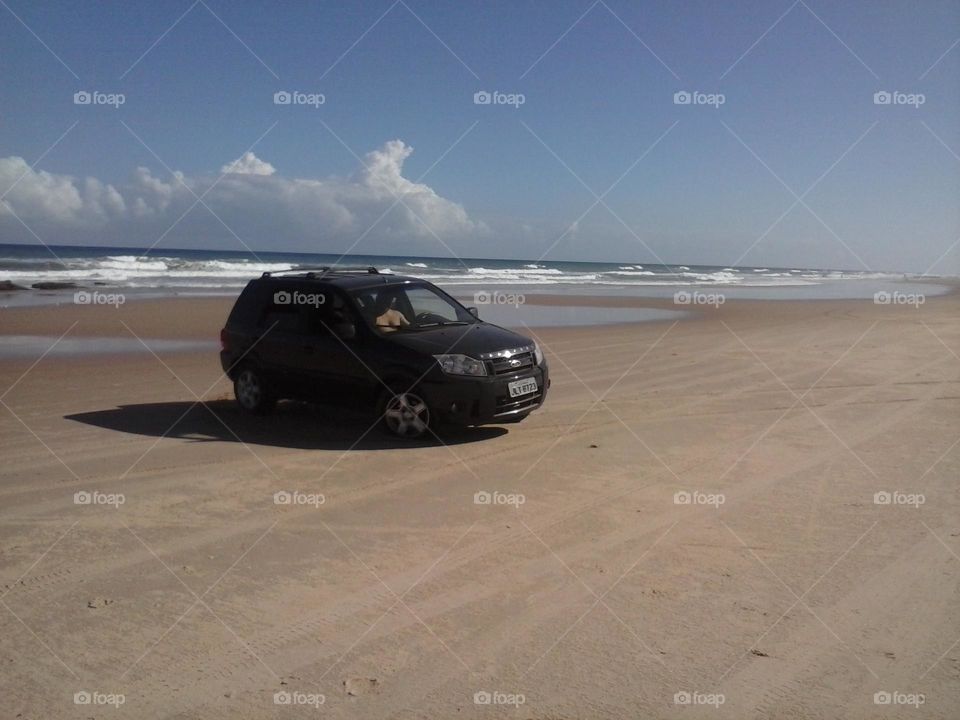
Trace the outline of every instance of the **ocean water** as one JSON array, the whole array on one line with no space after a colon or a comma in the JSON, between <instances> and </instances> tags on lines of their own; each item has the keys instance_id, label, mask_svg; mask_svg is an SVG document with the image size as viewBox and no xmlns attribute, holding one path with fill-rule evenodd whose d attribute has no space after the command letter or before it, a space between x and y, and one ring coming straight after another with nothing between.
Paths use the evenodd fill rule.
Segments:
<instances>
[{"instance_id":1,"label":"ocean water","mask_svg":"<svg viewBox=\"0 0 960 720\"><path fill-rule=\"evenodd\" d=\"M748 288L803 287L848 280L907 281L905 274L807 268L729 267L702 265L669 265L630 263L570 262L348 255L260 252L256 253L206 250L179 250L66 246L12 245L0 243L0 279L26 286L39 282L70 282L83 287L102 286L135 290L233 292L263 272L337 264L347 266L375 266L383 272L414 275L455 290L456 286L540 288L544 292L552 286L619 289L711 286Z\"/></svg>"}]
</instances>

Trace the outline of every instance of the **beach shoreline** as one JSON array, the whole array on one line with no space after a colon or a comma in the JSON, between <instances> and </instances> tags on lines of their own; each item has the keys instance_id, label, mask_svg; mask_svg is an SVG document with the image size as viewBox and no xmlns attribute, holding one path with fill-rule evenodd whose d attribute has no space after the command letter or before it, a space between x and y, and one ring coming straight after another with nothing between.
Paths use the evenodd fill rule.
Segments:
<instances>
[{"instance_id":1,"label":"beach shoreline","mask_svg":"<svg viewBox=\"0 0 960 720\"><path fill-rule=\"evenodd\" d=\"M50 294L51 303L18 305L0 309L0 335L58 335L74 322L78 323L71 333L85 337L129 335L133 326L142 328L144 337L199 340L217 337L239 291L199 296L195 295L155 297L138 294L124 295L121 288L109 292L122 295L120 302L112 304L76 304L73 290ZM678 304L673 294L661 297L645 295L611 294L562 294L540 290L521 295L521 304L549 308L607 308L615 310L634 309L677 312L676 316L645 320L641 317L634 322L667 321L730 313L753 312L772 302L792 314L792 308L811 303L841 307L870 304L865 297L785 299L728 297L729 288L672 288L673 293L680 292L722 296L722 304ZM913 280L909 285L914 291L931 285L938 291L924 295L923 304L947 301L960 292L960 279ZM489 321L514 328L541 327L522 318L518 306L507 304ZM597 318L592 316L560 324L577 327L589 327L597 324ZM188 314L193 322L173 325L166 322L164 316L171 313L181 318ZM449 289L463 304L472 305L471 296ZM634 324L629 318L605 324L618 325ZM482 317L491 310L490 306L478 305ZM517 310L517 317L513 319L511 310ZM916 309L915 304L904 307Z\"/></svg>"}]
</instances>

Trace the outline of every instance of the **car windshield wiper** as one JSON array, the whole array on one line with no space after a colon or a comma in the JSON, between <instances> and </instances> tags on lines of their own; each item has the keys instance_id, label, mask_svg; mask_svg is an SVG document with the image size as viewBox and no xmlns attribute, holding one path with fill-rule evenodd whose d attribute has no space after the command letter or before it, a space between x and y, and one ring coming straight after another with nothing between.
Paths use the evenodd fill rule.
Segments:
<instances>
[{"instance_id":1,"label":"car windshield wiper","mask_svg":"<svg viewBox=\"0 0 960 720\"><path fill-rule=\"evenodd\" d=\"M465 325L472 324L467 321L448 321L425 323L421 323L416 326L420 328L439 326L461 325Z\"/></svg>"}]
</instances>

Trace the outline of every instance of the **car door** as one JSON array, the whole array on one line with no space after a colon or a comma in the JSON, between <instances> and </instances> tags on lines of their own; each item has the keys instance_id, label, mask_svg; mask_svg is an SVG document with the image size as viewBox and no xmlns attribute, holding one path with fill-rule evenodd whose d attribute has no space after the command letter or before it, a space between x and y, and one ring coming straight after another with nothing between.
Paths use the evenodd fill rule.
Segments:
<instances>
[{"instance_id":1,"label":"car door","mask_svg":"<svg viewBox=\"0 0 960 720\"><path fill-rule=\"evenodd\" d=\"M299 366L312 394L319 399L348 400L367 395L367 390L374 379L363 358L364 344L358 320L352 308L338 289L329 285L314 283L304 289L303 302L300 308L300 324ZM353 326L353 337L344 329Z\"/></svg>"},{"instance_id":2,"label":"car door","mask_svg":"<svg viewBox=\"0 0 960 720\"><path fill-rule=\"evenodd\" d=\"M296 397L302 381L298 358L301 332L300 311L293 303L290 282L273 282L263 288L260 300L260 312L250 354L267 375L280 395L286 397Z\"/></svg>"}]
</instances>

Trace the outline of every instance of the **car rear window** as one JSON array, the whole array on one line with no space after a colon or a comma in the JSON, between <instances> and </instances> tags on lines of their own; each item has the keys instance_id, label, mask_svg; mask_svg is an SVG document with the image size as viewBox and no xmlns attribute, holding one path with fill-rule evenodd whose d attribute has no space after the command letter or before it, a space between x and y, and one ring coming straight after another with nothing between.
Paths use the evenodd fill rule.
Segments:
<instances>
[{"instance_id":1,"label":"car rear window","mask_svg":"<svg viewBox=\"0 0 960 720\"><path fill-rule=\"evenodd\" d=\"M264 282L260 280L251 280L245 287L238 298L228 318L227 326L238 327L256 327L261 314L261 310L269 296L269 290Z\"/></svg>"}]
</instances>

